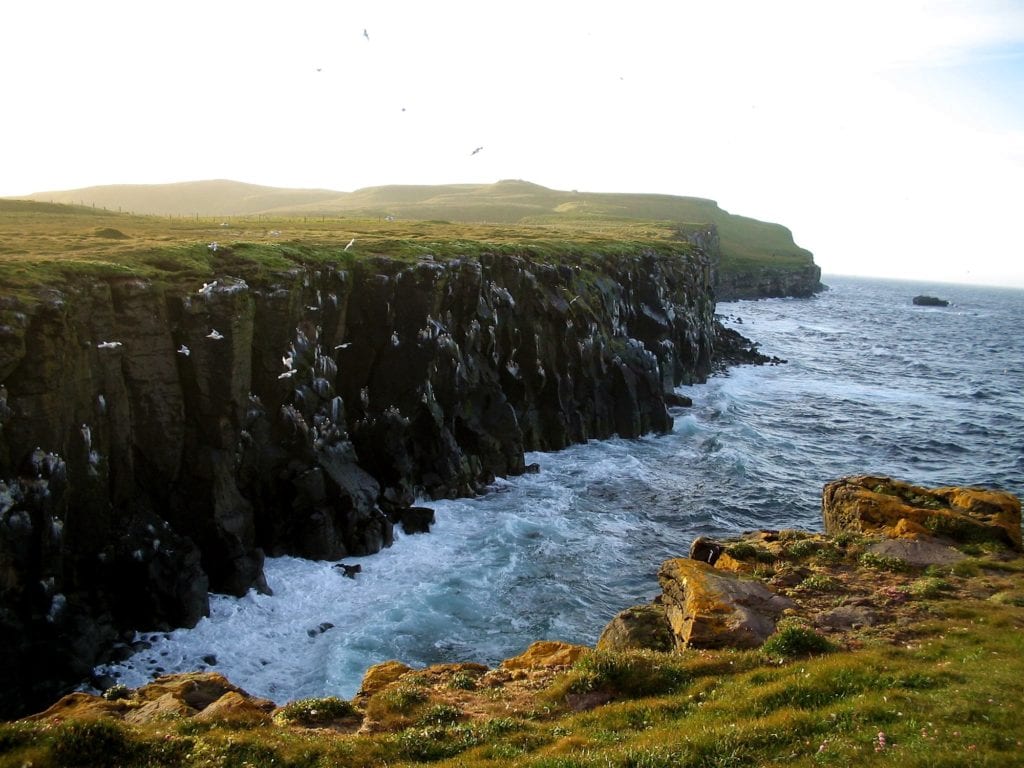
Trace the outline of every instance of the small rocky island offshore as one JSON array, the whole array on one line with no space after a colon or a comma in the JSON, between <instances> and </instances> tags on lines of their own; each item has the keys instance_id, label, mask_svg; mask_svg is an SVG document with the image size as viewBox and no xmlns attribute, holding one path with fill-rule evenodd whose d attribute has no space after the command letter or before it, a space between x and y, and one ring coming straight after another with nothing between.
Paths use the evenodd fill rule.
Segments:
<instances>
[{"instance_id":1,"label":"small rocky island offshore","mask_svg":"<svg viewBox=\"0 0 1024 768\"><path fill-rule=\"evenodd\" d=\"M917 306L924 306L945 307L949 306L949 301L937 297L926 295L919 295L912 298L912 303Z\"/></svg>"},{"instance_id":2,"label":"small rocky island offshore","mask_svg":"<svg viewBox=\"0 0 1024 768\"><path fill-rule=\"evenodd\" d=\"M280 707L247 694L215 672L167 676L135 691L116 687L101 696L73 693L38 715L0 726L0 739L10 764L57 765L411 765L456 757L465 766L647 766L877 764L924 765L1018 765L1024 763L1019 682L1024 669L1024 574L1020 499L1002 491L955 487L928 489L886 477L854 476L828 483L823 490L824 535L793 530L753 532L731 541L695 540L689 557L665 561L658 574L663 593L653 604L627 609L614 618L594 648L543 640L494 668L470 662L412 669L396 660L371 667L353 701L330 698L295 701Z\"/></svg>"}]
</instances>

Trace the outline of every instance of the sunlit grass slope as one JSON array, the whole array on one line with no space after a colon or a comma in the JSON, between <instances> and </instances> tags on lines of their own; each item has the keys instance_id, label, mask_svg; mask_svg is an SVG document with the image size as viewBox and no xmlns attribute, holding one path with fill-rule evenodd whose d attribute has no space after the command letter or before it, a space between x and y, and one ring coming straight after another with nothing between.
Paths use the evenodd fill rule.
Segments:
<instances>
[{"instance_id":1,"label":"sunlit grass slope","mask_svg":"<svg viewBox=\"0 0 1024 768\"><path fill-rule=\"evenodd\" d=\"M700 198L655 194L600 193L552 190L526 181L506 180L492 184L400 185L365 188L349 193L322 190L288 190L223 180L147 186L107 186L32 195L33 200L59 202L163 216L216 216L335 217L343 215L372 219L431 220L470 223L564 226L577 228L598 222L647 221L691 228L715 224L720 235L723 271L738 271L765 265L797 267L812 263L811 253L795 244L791 232L783 226L735 215L721 209L714 201Z\"/></svg>"}]
</instances>

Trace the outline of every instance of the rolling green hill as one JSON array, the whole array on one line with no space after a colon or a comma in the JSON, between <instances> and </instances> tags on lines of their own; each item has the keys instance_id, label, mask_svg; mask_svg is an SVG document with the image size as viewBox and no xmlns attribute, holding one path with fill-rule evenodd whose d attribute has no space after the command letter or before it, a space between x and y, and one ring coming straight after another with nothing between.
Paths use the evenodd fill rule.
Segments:
<instances>
[{"instance_id":1,"label":"rolling green hill","mask_svg":"<svg viewBox=\"0 0 1024 768\"><path fill-rule=\"evenodd\" d=\"M493 184L397 185L364 188L348 193L328 190L284 189L220 180L157 185L115 185L56 192L37 193L28 197L36 201L85 205L140 214L169 216L278 217L321 217L345 215L366 218L496 224L562 225L579 230L601 222L649 221L672 224L685 230L715 225L720 239L723 273L743 272L765 266L793 270L813 264L812 253L796 245L789 228L729 213L708 199L656 194L597 193L553 190L522 180L504 180Z\"/></svg>"}]
</instances>

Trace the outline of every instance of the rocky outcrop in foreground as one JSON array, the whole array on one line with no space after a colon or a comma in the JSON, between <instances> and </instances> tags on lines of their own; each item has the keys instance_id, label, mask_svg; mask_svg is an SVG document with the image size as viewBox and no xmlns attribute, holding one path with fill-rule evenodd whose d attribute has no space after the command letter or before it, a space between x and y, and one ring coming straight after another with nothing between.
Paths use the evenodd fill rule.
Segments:
<instances>
[{"instance_id":1,"label":"rocky outcrop in foreground","mask_svg":"<svg viewBox=\"0 0 1024 768\"><path fill-rule=\"evenodd\" d=\"M728 541L696 540L690 558L669 560L661 567L662 596L651 605L627 609L611 622L595 648L544 640L493 668L467 661L415 669L395 660L369 668L352 702L329 697L275 705L247 694L213 671L164 677L134 691L115 687L101 697L76 692L22 723L7 736L14 748L93 748L105 759L130 753L140 763L202 765L211 755L234 756L242 749L279 763L295 743L353 765L496 754L502 759L588 752L607 742L608 728L617 728L615 741L648 729L660 706L709 726L716 715L700 715L700 708L721 706L715 688L725 685L725 702L749 692L729 721L732 754L771 742L756 725L789 709L831 729L810 743L802 731L782 755L799 748L808 760L834 749L832 726L853 754L864 748L863 730L868 729L874 754L896 747L875 720L884 716L887 730L897 730L904 711L922 711L948 683L956 693L969 683L966 652L945 636L967 634L970 606L1006 607L978 624L981 636L1018 635L1024 602L1024 564L1019 543L962 536L963 528L936 535L899 526L909 516L891 518L891 524L865 534L852 513L841 517L851 523L826 535L795 531L756 531ZM866 670L855 656L816 672L807 656L881 647L881 670ZM1003 523L1020 528L1020 502L998 491L960 488L928 492L1005 501ZM953 699L951 721L929 713L925 737L942 732L951 743L965 727L962 699ZM927 498L907 499L907 483L873 477L908 515L929 507ZM981 652L976 636L965 642L986 672L1019 661ZM990 746L1019 755L1020 741L989 729ZM825 513L834 513L837 503L829 488L859 487L861 478L846 478L826 486ZM690 744L694 730L670 722L660 738ZM911 719L902 736L909 749L918 749L922 721ZM792 680L778 680L788 659L800 659ZM937 625L943 603L951 604L951 624ZM967 504L965 514L987 525L985 512ZM755 755L736 764L766 764ZM953 743L951 749L974 751L974 745ZM721 743L712 741L709 754L719 754ZM582 719L571 715L582 710L595 710ZM991 695L1019 698L996 688ZM603 704L623 702L601 714ZM838 707L837 716L818 708ZM772 719L771 733L783 732ZM632 710L624 704L642 698Z\"/></svg>"},{"instance_id":2,"label":"rocky outcrop in foreground","mask_svg":"<svg viewBox=\"0 0 1024 768\"><path fill-rule=\"evenodd\" d=\"M391 543L394 523L423 531L431 515L408 510L417 494L435 498L474 494L496 477L524 472L524 451L557 449L590 439L668 431L673 386L702 380L712 369L715 341L710 260L698 247L682 243L605 255L569 254L556 264L522 255L488 254L453 260L344 259L281 273L258 272L243 257L244 244L215 251L225 272L207 283L114 278L46 288L33 303L4 298L0 315L0 715L33 708L84 676L128 630L190 626L208 611L207 590L237 595L268 587L261 572L264 554L329 559L372 553Z\"/></svg>"}]
</instances>

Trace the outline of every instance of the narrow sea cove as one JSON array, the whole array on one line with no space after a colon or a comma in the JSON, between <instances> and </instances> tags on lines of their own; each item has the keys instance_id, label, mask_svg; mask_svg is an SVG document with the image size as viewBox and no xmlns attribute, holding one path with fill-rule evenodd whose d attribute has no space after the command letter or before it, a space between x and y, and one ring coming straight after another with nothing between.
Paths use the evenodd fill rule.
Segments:
<instances>
[{"instance_id":1,"label":"narrow sea cove","mask_svg":"<svg viewBox=\"0 0 1024 768\"><path fill-rule=\"evenodd\" d=\"M331 564L284 558L267 561L266 574L274 596L212 597L210 617L193 629L139 636L146 646L124 663L101 670L133 688L161 673L212 667L251 693L280 702L310 696L353 696L367 666L393 657L413 666L460 659L492 663L517 653L537 638L592 643L615 612L658 594L655 573L662 560L685 553L695 535L726 535L749 529L797 527L820 531L820 493L823 483L846 474L882 473L923 485L984 485L1024 494L1024 291L827 277L831 290L810 300L788 299L720 304L717 311L765 352L789 360L785 365L737 368L702 385L680 389L695 400L693 408L675 411L675 428L669 435L591 443L554 454L531 454L542 472L496 483L485 497L432 503L438 519L430 535L400 536L393 547L374 556L344 560L363 567L356 579L347 579ZM912 297L923 292L949 299L947 308L912 306Z\"/></svg>"}]
</instances>

